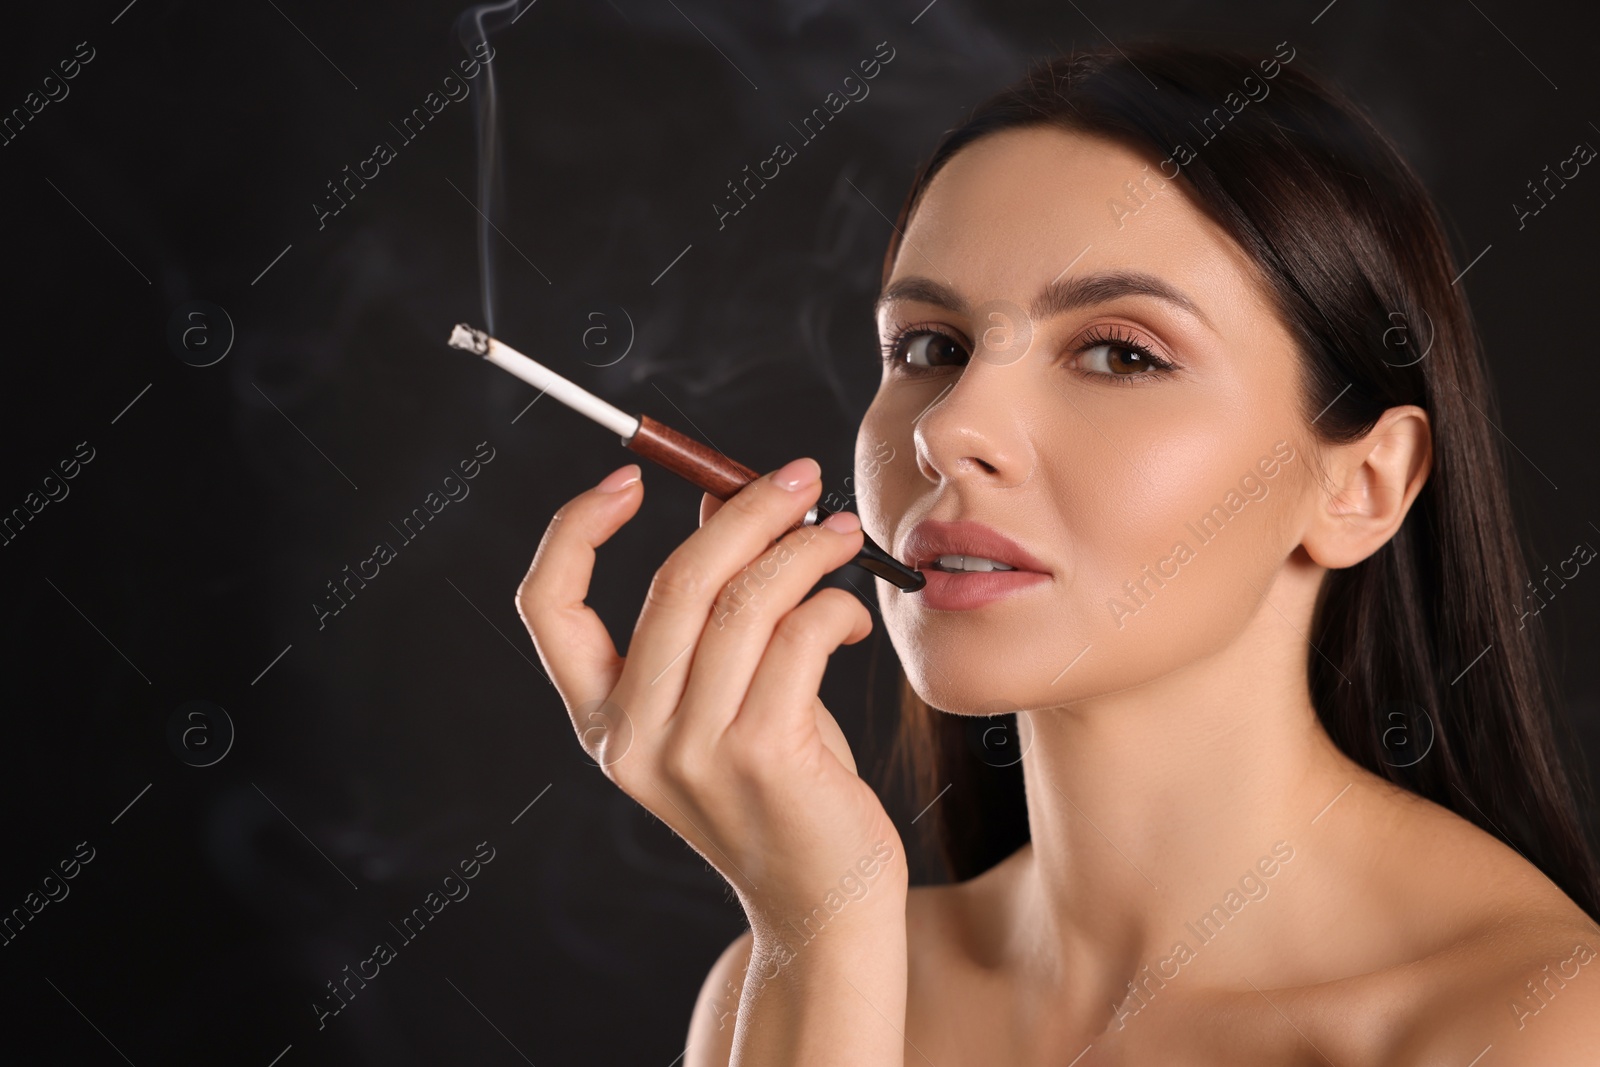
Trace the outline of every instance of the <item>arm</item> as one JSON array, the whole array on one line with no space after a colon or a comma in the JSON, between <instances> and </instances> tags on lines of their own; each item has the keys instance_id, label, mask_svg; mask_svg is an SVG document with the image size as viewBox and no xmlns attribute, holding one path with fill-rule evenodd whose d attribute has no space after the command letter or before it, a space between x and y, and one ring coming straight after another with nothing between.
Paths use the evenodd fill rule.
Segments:
<instances>
[{"instance_id":1,"label":"arm","mask_svg":"<svg viewBox=\"0 0 1600 1067\"><path fill-rule=\"evenodd\" d=\"M903 1065L906 983L905 887L888 879L857 901L846 901L835 914L822 909L813 914L827 925L801 922L782 931L744 932L720 955L702 986L689 1027L684 1067L745 1067L757 1064L796 1067L837 1063L848 1045L850 1063L873 1067Z\"/></svg>"},{"instance_id":2,"label":"arm","mask_svg":"<svg viewBox=\"0 0 1600 1067\"><path fill-rule=\"evenodd\" d=\"M850 909L868 903L869 897L846 907L808 942L792 928L753 937L753 963L746 977L736 1036L736 1054L731 1063L740 1067L781 1063L787 1067L808 1067L838 1064L846 1047L850 1064L865 1067L903 1067L907 979L905 892L903 883L895 890L887 887L873 908L851 914Z\"/></svg>"},{"instance_id":3,"label":"arm","mask_svg":"<svg viewBox=\"0 0 1600 1067\"><path fill-rule=\"evenodd\" d=\"M651 583L625 658L618 653L602 620L585 603L598 547L639 509L640 484L625 467L557 511L518 590L517 607L586 750L612 782L670 827L726 878L740 900L753 931L727 1063L762 1066L824 1063L900 1064L906 988L905 921L907 874L899 835L876 793L859 775L843 733L817 694L831 652L872 632L872 615L853 594L830 587L805 596L823 575L853 559L863 540L858 521L844 512L817 526L797 525L822 491L815 461L801 460L748 484L721 507L703 500L702 526L669 555ZM720 997L730 977L722 974L710 996Z\"/></svg>"},{"instance_id":4,"label":"arm","mask_svg":"<svg viewBox=\"0 0 1600 1067\"><path fill-rule=\"evenodd\" d=\"M685 1045L684 1067L728 1067L731 1061L738 1006L753 944L753 935L747 930L736 938L722 953L712 966L702 986L693 1009Z\"/></svg>"}]
</instances>

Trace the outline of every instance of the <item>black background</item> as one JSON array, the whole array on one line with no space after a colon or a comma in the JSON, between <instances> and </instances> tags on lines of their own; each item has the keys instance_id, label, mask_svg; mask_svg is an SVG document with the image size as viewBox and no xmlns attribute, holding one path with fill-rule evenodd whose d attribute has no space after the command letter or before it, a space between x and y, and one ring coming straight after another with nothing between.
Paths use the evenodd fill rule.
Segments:
<instances>
[{"instance_id":1,"label":"black background","mask_svg":"<svg viewBox=\"0 0 1600 1067\"><path fill-rule=\"evenodd\" d=\"M701 979L743 920L719 876L587 763L514 611L512 594L554 509L631 457L600 429L507 375L444 346L451 323L486 321L478 258L478 154L472 102L450 104L410 143L390 132L463 58L456 3L93 1L8 13L0 106L8 114L85 40L95 58L0 151L6 301L1 510L10 512L85 440L95 457L0 553L6 598L3 912L10 913L83 840L96 858L1 951L7 1062L510 1064L673 1062ZM1446 212L1467 290L1491 350L1516 501L1536 573L1600 538L1596 488L1593 254L1600 180L1586 170L1519 231L1513 203L1581 140L1600 145L1594 33L1576 5L1445 2L1036 4L542 0L492 36L504 150L504 198L490 202L495 332L628 411L650 413L762 471L812 454L837 492L878 373L870 309L891 217L918 161L965 110L1046 53L1133 34L1183 35L1267 54L1282 40L1366 104L1416 164ZM655 566L695 525L699 492L651 467L643 514L602 550L592 602L623 644ZM1599 580L1586 569L1541 615L1562 681L1562 708L1596 762ZM877 634L838 654L823 691L869 771L880 767L892 718L893 654ZM895 59L745 210L719 230L712 203L885 40ZM482 842L496 858L320 1032L311 1003ZM190 767L168 737L174 711L191 699L224 707L238 735L220 762ZM195 299L224 307L237 333L226 359L195 368L168 341L175 313ZM496 456L411 544L389 531L485 440ZM400 555L321 630L311 605L383 539ZM382 140L398 157L320 230L314 204ZM914 811L893 791L885 798L904 834Z\"/></svg>"}]
</instances>

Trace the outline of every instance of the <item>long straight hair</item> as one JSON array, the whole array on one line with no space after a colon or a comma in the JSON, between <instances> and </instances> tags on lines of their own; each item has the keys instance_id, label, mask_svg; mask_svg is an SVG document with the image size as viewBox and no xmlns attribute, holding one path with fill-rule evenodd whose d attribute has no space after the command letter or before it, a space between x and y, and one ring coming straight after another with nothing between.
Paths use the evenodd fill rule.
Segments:
<instances>
[{"instance_id":1,"label":"long straight hair","mask_svg":"<svg viewBox=\"0 0 1600 1067\"><path fill-rule=\"evenodd\" d=\"M1327 574L1314 614L1306 667L1314 707L1334 743L1360 765L1468 819L1520 852L1592 916L1600 916L1600 877L1578 813L1573 776L1562 766L1548 694L1555 689L1525 602L1526 565L1513 521L1488 368L1437 210L1416 174L1364 113L1330 85L1307 73L1292 50L1258 58L1220 49L1145 42L1037 62L1018 82L990 97L943 137L918 171L899 211L882 270L887 285L906 225L931 179L956 152L998 131L1039 126L1116 138L1152 160L1143 189L1178 180L1254 261L1299 352L1303 419L1324 443L1348 442L1365 434L1388 407L1414 404L1428 412L1433 436L1433 470L1396 535L1365 561ZM969 737L974 722L928 708L900 672L901 721L892 756L923 804L949 783L952 793L925 824L951 877L962 881L990 867L1029 839L1020 768L998 768Z\"/></svg>"}]
</instances>

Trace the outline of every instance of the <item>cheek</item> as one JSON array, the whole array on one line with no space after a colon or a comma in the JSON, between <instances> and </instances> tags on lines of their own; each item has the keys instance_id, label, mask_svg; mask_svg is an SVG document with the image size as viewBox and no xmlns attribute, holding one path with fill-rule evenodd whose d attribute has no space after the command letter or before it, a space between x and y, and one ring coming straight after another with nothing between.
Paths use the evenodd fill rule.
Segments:
<instances>
[{"instance_id":1,"label":"cheek","mask_svg":"<svg viewBox=\"0 0 1600 1067\"><path fill-rule=\"evenodd\" d=\"M890 536L901 532L896 527L913 502L923 480L918 471L912 425L915 407L902 414L907 399L899 393L879 392L863 418L857 436L849 486L844 484L842 473L831 478L825 477L825 484L841 496L850 495L849 507L856 510L867 532L891 552Z\"/></svg>"},{"instance_id":2,"label":"cheek","mask_svg":"<svg viewBox=\"0 0 1600 1067\"><path fill-rule=\"evenodd\" d=\"M1090 465L1073 465L1058 506L1067 520L1070 553L1076 561L1070 613L1086 644L1093 643L1095 660L1114 671L1118 687L1165 672L1226 644L1244 627L1287 549L1285 514L1295 486L1287 470L1260 485L1253 500L1239 485L1257 473L1256 462L1271 451L1274 428L1217 416L1215 411L1193 419L1168 412L1153 417L1148 433L1141 433L1141 416L1131 412L1120 424L1118 438L1074 438ZM1094 671L1085 671L1078 684L1090 684Z\"/></svg>"},{"instance_id":3,"label":"cheek","mask_svg":"<svg viewBox=\"0 0 1600 1067\"><path fill-rule=\"evenodd\" d=\"M1051 388L1042 384L1041 404L1026 414L1040 422L1028 433L1038 452L1031 486L1017 496L1004 521L1037 541L1062 567L1050 592L1024 609L991 608L964 618L916 611L902 594L880 595L885 625L913 686L935 706L953 710L977 708L1001 695L1031 709L1112 692L1164 675L1233 641L1258 608L1272 573L1292 547L1287 534L1300 463L1287 465L1272 479L1263 479L1255 465L1290 428L1248 414L1278 407L1222 389L1210 395L1140 386L1121 391L1076 389L1069 397L1043 398ZM855 451L859 512L869 532L897 531L902 519L929 488L918 467L909 422L927 399L880 395L863 420ZM870 479L874 450L891 446L896 455ZM1239 483L1252 474L1267 492L1251 500ZM1007 664L1003 683L994 673L998 661Z\"/></svg>"}]
</instances>

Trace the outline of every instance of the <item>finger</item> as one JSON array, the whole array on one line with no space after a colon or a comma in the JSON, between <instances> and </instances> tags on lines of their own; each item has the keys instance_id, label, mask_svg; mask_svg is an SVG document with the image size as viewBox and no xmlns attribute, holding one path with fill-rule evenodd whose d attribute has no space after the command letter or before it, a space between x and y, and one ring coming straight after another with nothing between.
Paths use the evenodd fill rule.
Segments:
<instances>
[{"instance_id":1,"label":"finger","mask_svg":"<svg viewBox=\"0 0 1600 1067\"><path fill-rule=\"evenodd\" d=\"M828 527L808 526L787 534L755 562L740 571L724 588L713 607L699 643L685 688L679 714L710 738L720 735L737 713L778 624L799 605L821 576L849 561L859 549L863 538L859 528L842 533Z\"/></svg>"},{"instance_id":2,"label":"finger","mask_svg":"<svg viewBox=\"0 0 1600 1067\"><path fill-rule=\"evenodd\" d=\"M558 510L544 533L533 560L516 593L517 608L549 676L575 718L574 726L583 729L576 717L582 705L605 699L613 690L626 662L616 649L602 620L586 605L597 549L634 515L642 502L642 485L637 464L629 464ZM601 487L625 479L631 474L633 480L612 492Z\"/></svg>"},{"instance_id":3,"label":"finger","mask_svg":"<svg viewBox=\"0 0 1600 1067\"><path fill-rule=\"evenodd\" d=\"M748 686L740 711L728 728L725 740L761 752L795 752L797 745L817 732L817 696L830 656L842 645L855 643L870 634L873 623L868 609L851 593L832 587L821 590L781 618Z\"/></svg>"},{"instance_id":4,"label":"finger","mask_svg":"<svg viewBox=\"0 0 1600 1067\"><path fill-rule=\"evenodd\" d=\"M676 708L693 659L692 651L707 623L714 601L730 578L802 518L821 492L820 471L815 461L807 459L765 475L743 487L669 555L653 579L633 632L626 663L614 698L636 716L667 719ZM795 489L786 489L776 480L778 476L795 480Z\"/></svg>"}]
</instances>

